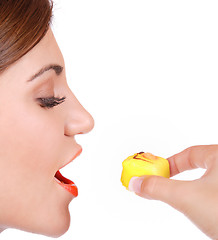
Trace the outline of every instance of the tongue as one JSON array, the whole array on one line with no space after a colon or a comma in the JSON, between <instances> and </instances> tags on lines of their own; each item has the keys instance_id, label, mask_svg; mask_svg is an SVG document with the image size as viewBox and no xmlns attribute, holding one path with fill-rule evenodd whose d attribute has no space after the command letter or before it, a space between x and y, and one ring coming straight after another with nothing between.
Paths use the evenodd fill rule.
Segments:
<instances>
[{"instance_id":1,"label":"tongue","mask_svg":"<svg viewBox=\"0 0 218 240\"><path fill-rule=\"evenodd\" d=\"M55 179L56 178L61 182L65 184L74 184L74 182L72 182L72 181L68 179L63 176L62 175L60 172L61 171L57 171L55 175Z\"/></svg>"},{"instance_id":2,"label":"tongue","mask_svg":"<svg viewBox=\"0 0 218 240\"><path fill-rule=\"evenodd\" d=\"M59 183L63 187L76 197L78 196L78 190L76 186L73 181L72 181L68 179L63 176L62 175L60 172L61 171L57 171L55 175L55 177Z\"/></svg>"}]
</instances>

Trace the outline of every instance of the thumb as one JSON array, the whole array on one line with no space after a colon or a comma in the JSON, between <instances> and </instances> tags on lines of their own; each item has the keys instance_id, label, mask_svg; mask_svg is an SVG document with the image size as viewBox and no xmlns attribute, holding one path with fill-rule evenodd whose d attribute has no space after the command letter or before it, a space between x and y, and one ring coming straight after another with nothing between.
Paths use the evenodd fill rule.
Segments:
<instances>
[{"instance_id":1,"label":"thumb","mask_svg":"<svg viewBox=\"0 0 218 240\"><path fill-rule=\"evenodd\" d=\"M132 177L130 181L128 186L129 190L134 192L138 195L145 198L150 199L160 200L168 204L181 211L184 211L189 205L189 198L191 191L191 182L187 181L184 181L174 180L159 176L155 176L151 175L153 176L133 177Z\"/></svg>"}]
</instances>

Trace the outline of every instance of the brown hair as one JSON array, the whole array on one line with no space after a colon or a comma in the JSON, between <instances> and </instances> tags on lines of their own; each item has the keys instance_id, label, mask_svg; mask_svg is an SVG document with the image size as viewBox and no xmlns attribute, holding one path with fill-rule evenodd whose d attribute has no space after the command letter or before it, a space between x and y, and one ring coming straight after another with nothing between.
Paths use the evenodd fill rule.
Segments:
<instances>
[{"instance_id":1,"label":"brown hair","mask_svg":"<svg viewBox=\"0 0 218 240\"><path fill-rule=\"evenodd\" d=\"M43 37L46 33L49 27L51 21L52 15L52 9L53 5L52 0L0 0L0 74L12 64L24 55L34 47Z\"/></svg>"}]
</instances>

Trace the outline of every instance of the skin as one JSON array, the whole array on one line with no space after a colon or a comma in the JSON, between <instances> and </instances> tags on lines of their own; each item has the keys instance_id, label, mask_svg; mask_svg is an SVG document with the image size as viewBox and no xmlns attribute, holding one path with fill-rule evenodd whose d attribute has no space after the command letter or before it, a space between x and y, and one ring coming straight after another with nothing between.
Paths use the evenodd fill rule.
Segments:
<instances>
[{"instance_id":1,"label":"skin","mask_svg":"<svg viewBox=\"0 0 218 240\"><path fill-rule=\"evenodd\" d=\"M94 127L94 122L91 116L81 105L71 91L66 80L64 64L64 60L50 28L44 38L30 51L0 75L0 134L0 174L1 178L0 185L0 231L9 228L16 228L49 236L58 237L63 234L68 230L70 222L70 217L68 206L74 196L58 184L54 178L55 173L63 166L70 162L81 148L76 142L74 136L78 134L89 132ZM50 97L54 95L60 97L67 97L64 102L52 108L47 109L42 107L37 99L41 97ZM58 74L52 69L46 71L32 81L27 82L31 77L41 69L51 64L56 64L63 67L63 71Z\"/></svg>"},{"instance_id":2,"label":"skin","mask_svg":"<svg viewBox=\"0 0 218 240\"><path fill-rule=\"evenodd\" d=\"M182 181L153 176L146 176L138 178L133 177L131 184L132 190L140 196L149 199L161 200L183 213L201 230L212 239L218 239L218 227L217 229L218 216L218 145L205 145L201 146L195 146L188 148L183 151L168 158L170 164L171 176L173 176L186 170L190 170L196 168L205 168L206 170L205 174L199 179L191 181Z\"/></svg>"}]
</instances>

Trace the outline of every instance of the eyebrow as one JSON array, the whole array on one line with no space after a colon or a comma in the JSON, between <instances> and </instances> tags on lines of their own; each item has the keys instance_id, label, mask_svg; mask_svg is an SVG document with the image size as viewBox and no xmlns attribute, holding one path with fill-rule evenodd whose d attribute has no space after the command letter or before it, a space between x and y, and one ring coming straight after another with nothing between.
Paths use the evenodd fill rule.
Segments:
<instances>
[{"instance_id":1,"label":"eyebrow","mask_svg":"<svg viewBox=\"0 0 218 240\"><path fill-rule=\"evenodd\" d=\"M63 70L63 67L57 64L51 64L49 65L44 67L40 69L40 70L27 80L27 82L30 82L39 77L46 72L50 70L54 70L57 76L61 74Z\"/></svg>"}]
</instances>

